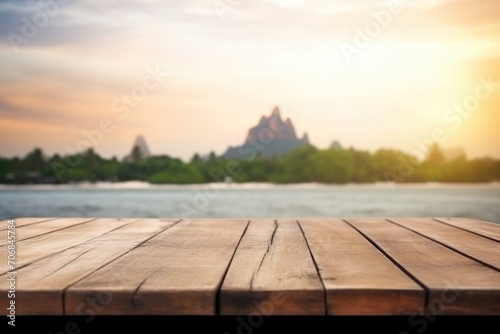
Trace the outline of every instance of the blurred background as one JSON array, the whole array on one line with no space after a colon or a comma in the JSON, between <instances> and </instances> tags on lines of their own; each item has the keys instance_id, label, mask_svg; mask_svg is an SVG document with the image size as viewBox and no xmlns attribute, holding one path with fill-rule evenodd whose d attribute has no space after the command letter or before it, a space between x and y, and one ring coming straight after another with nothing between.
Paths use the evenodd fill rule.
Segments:
<instances>
[{"instance_id":1,"label":"blurred background","mask_svg":"<svg viewBox=\"0 0 500 334\"><path fill-rule=\"evenodd\" d=\"M496 0L410 0L404 1L332 0L328 1L286 0L251 1L247 0L147 1L131 0L5 0L0 3L0 219L31 216L42 217L344 217L463 216L500 223L500 3Z\"/></svg>"}]
</instances>

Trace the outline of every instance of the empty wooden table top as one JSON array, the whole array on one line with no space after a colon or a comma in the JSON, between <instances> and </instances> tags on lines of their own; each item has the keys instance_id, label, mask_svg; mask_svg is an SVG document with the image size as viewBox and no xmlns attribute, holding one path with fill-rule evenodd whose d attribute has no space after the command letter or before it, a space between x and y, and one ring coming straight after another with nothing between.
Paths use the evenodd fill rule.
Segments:
<instances>
[{"instance_id":1,"label":"empty wooden table top","mask_svg":"<svg viewBox=\"0 0 500 334\"><path fill-rule=\"evenodd\" d=\"M14 299L17 315L250 315L410 315L415 314L450 315L500 315L500 225L466 218L277 219L196 219L186 220L164 219L19 218L9 227L8 221L0 221L0 255L6 265L10 253L11 266L0 266L0 304L6 306ZM8 295L14 282L16 297Z\"/></svg>"}]
</instances>

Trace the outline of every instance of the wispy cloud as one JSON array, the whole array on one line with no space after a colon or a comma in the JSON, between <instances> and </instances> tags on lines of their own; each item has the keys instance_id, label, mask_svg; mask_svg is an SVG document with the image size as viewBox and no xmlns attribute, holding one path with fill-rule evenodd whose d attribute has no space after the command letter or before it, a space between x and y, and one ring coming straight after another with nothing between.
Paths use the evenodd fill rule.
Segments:
<instances>
[{"instance_id":1,"label":"wispy cloud","mask_svg":"<svg viewBox=\"0 0 500 334\"><path fill-rule=\"evenodd\" d=\"M471 73L494 71L500 52L500 0L407 0L404 8L349 66L337 46L356 37L356 27L362 28L374 13L387 7L387 0L325 0L321 1L279 0L245 0L221 19L212 0L169 1L111 0L72 0L59 7L56 14L15 52L8 34L23 36L23 27L40 9L39 0L4 0L0 4L0 116L4 122L0 127L0 133L7 123L22 130L36 122L55 135L68 136L67 130L93 126L100 118L110 115L110 103L140 82L146 65L160 64L174 74L162 87L152 92L130 118L124 121L102 149L108 155L129 149L129 143L137 132L150 133L150 146L176 142L167 149L170 154L187 158L195 151L224 150L227 145L239 143L250 126L276 104L300 111L302 116L297 127L310 133L313 143L326 147L334 139L363 148L374 148L391 142L400 147L418 131L424 131L440 119L441 107L451 103L474 77ZM28 141L18 136L17 151L30 149ZM33 142L45 143L43 137L34 133ZM60 147L53 141L45 144L57 151ZM372 139L375 126L378 142ZM3 151L11 150L0 146L0 156ZM8 134L17 136L14 129Z\"/></svg>"}]
</instances>

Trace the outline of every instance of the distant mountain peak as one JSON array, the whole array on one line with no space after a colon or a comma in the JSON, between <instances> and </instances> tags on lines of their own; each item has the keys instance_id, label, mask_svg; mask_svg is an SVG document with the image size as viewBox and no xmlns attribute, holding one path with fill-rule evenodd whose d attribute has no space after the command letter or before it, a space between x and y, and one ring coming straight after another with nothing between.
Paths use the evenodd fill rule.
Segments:
<instances>
[{"instance_id":1,"label":"distant mountain peak","mask_svg":"<svg viewBox=\"0 0 500 334\"><path fill-rule=\"evenodd\" d=\"M150 157L151 155L150 151L145 139L143 135L137 135L129 155L125 156L125 161L132 161L139 158L142 159Z\"/></svg>"},{"instance_id":2,"label":"distant mountain peak","mask_svg":"<svg viewBox=\"0 0 500 334\"><path fill-rule=\"evenodd\" d=\"M309 144L309 137L307 132L305 132L302 138L302 141L305 143Z\"/></svg>"},{"instance_id":3,"label":"distant mountain peak","mask_svg":"<svg viewBox=\"0 0 500 334\"><path fill-rule=\"evenodd\" d=\"M336 140L332 142L330 146L330 149L342 149L342 146L340 142Z\"/></svg>"},{"instance_id":4,"label":"distant mountain peak","mask_svg":"<svg viewBox=\"0 0 500 334\"><path fill-rule=\"evenodd\" d=\"M261 156L267 156L282 155L288 153L298 147L310 144L307 132L302 138L298 138L292 121L288 118L284 120L281 115L279 107L274 107L270 115L261 117L257 125L253 127L249 130L243 145L234 147L231 145L223 156L230 158L238 158L242 156L241 152L246 152L258 149Z\"/></svg>"},{"instance_id":5,"label":"distant mountain peak","mask_svg":"<svg viewBox=\"0 0 500 334\"><path fill-rule=\"evenodd\" d=\"M279 118L281 121L281 116L280 111L278 106L275 106L273 110L270 117L272 118L275 117Z\"/></svg>"}]
</instances>

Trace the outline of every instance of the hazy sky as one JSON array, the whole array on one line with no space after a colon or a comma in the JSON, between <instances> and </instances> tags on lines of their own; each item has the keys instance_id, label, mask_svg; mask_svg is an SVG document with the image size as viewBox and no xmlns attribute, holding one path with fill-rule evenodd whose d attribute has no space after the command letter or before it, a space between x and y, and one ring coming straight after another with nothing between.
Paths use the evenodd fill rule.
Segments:
<instances>
[{"instance_id":1,"label":"hazy sky","mask_svg":"<svg viewBox=\"0 0 500 334\"><path fill-rule=\"evenodd\" d=\"M23 155L37 146L49 154L72 152L85 137L84 131L93 131L96 151L107 157L116 155L120 158L129 152L136 135L143 133L153 154L166 154L187 159L195 152L205 154L212 150L221 155L229 145L241 144L251 126L276 106L294 122L299 135L308 132L312 143L322 149L337 139L345 146L371 150L386 147L415 151L418 141L428 139L437 131L445 147L461 145L470 157L488 155L500 158L500 85L483 82L500 81L500 0L409 0L405 1L343 0L308 1L304 0L195 0L191 1L87 0L42 0L44 10L37 1L1 0L0 8L0 156ZM95 133L100 126L108 131L100 138Z\"/></svg>"}]
</instances>

